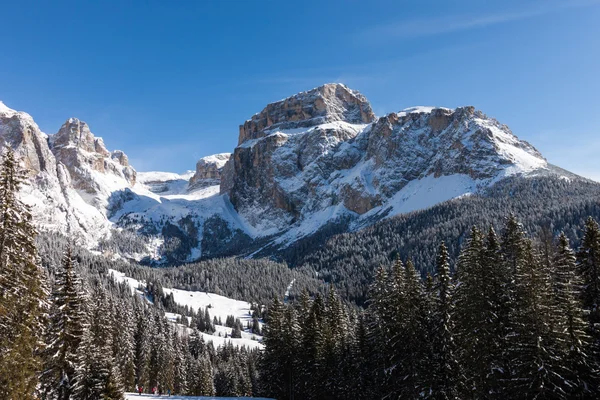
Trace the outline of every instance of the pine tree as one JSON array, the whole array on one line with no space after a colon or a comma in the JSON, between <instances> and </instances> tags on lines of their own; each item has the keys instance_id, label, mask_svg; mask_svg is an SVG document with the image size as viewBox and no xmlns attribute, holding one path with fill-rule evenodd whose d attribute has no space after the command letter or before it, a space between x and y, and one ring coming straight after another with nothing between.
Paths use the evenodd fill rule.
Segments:
<instances>
[{"instance_id":1,"label":"pine tree","mask_svg":"<svg viewBox=\"0 0 600 400\"><path fill-rule=\"evenodd\" d=\"M392 298L390 294L392 290L392 285L386 271L383 267L379 267L376 271L374 281L370 288L370 298L367 303L369 307L365 316L365 323L366 335L362 350L371 352L371 368L367 369L368 379L370 390L374 397L382 397L391 392L389 374L391 366L391 361L389 355L389 343L392 333L392 319L394 309L391 302ZM394 275L398 275L398 279L401 279L403 268L401 261L397 258L394 265Z\"/></svg>"},{"instance_id":2,"label":"pine tree","mask_svg":"<svg viewBox=\"0 0 600 400\"><path fill-rule=\"evenodd\" d=\"M184 394L188 392L188 385L186 369L186 363L185 350L187 346L185 339L181 337L174 331L172 341L173 339L174 357L173 356L174 364L173 394Z\"/></svg>"},{"instance_id":3,"label":"pine tree","mask_svg":"<svg viewBox=\"0 0 600 400\"><path fill-rule=\"evenodd\" d=\"M586 222L584 235L581 246L578 252L577 256L580 273L583 277L584 290L583 291L584 307L591 312L591 319L592 323L600 322L600 229L599 225L593 218L589 217Z\"/></svg>"},{"instance_id":4,"label":"pine tree","mask_svg":"<svg viewBox=\"0 0 600 400\"><path fill-rule=\"evenodd\" d=\"M483 235L477 227L473 227L467 240L462 249L458 259L456 277L456 287L454 297L454 310L455 328L459 360L464 376L464 397L478 398L490 393L486 383L493 360L489 360L487 353L479 347L489 342L485 336L486 332L480 329L484 325L487 317L485 313L485 298L486 294L483 289L482 274L485 251Z\"/></svg>"},{"instance_id":5,"label":"pine tree","mask_svg":"<svg viewBox=\"0 0 600 400\"><path fill-rule=\"evenodd\" d=\"M539 258L534 251L531 241L524 238L520 245L519 255L515 262L514 291L510 322L507 353L511 368L511 381L506 381L504 391L513 397L520 396L527 398L564 398L564 391L560 377L556 372L556 360L551 330L551 298L552 294L550 276L543 268Z\"/></svg>"},{"instance_id":6,"label":"pine tree","mask_svg":"<svg viewBox=\"0 0 600 400\"><path fill-rule=\"evenodd\" d=\"M47 294L44 286L43 275L34 242L36 234L29 209L16 196L26 176L20 168L13 152L9 149L4 155L0 169L0 398L8 400L25 400L34 398L39 372L41 368L41 358L44 329L44 321Z\"/></svg>"},{"instance_id":7,"label":"pine tree","mask_svg":"<svg viewBox=\"0 0 600 400\"><path fill-rule=\"evenodd\" d=\"M114 319L104 290L100 289L96 296L96 301L91 310L89 328L85 331L81 341L78 361L75 375L74 400L94 400L108 397L112 400L120 400L124 398L122 384L118 373L115 369L115 363L112 353L112 331L113 327L110 321Z\"/></svg>"},{"instance_id":8,"label":"pine tree","mask_svg":"<svg viewBox=\"0 0 600 400\"><path fill-rule=\"evenodd\" d=\"M405 265L403 282L394 288L395 294L397 298L394 321L392 323L392 330L390 345L391 360L393 368L391 394L407 399L416 399L425 394L428 390L425 378L426 374L423 356L426 352L423 338L426 337L426 324L427 312L424 307L426 300L424 289L420 277L410 259Z\"/></svg>"},{"instance_id":9,"label":"pine tree","mask_svg":"<svg viewBox=\"0 0 600 400\"><path fill-rule=\"evenodd\" d=\"M263 341L265 348L262 360L262 367L264 380L263 385L267 393L275 398L282 399L288 398L290 391L290 383L288 380L289 375L286 372L290 366L286 364L288 351L284 337L285 325L284 307L279 299L275 298L268 310L268 323L265 327Z\"/></svg>"},{"instance_id":10,"label":"pine tree","mask_svg":"<svg viewBox=\"0 0 600 400\"><path fill-rule=\"evenodd\" d=\"M135 347L135 383L139 386L146 388L150 388L149 375L150 345L150 337L151 333L149 321L149 314L139 309L137 313L137 320L134 337Z\"/></svg>"},{"instance_id":11,"label":"pine tree","mask_svg":"<svg viewBox=\"0 0 600 400\"><path fill-rule=\"evenodd\" d=\"M195 373L196 384L192 394L200 396L214 396L216 392L215 386L213 380L213 372L212 365L209 358L207 354L203 354L196 360Z\"/></svg>"},{"instance_id":12,"label":"pine tree","mask_svg":"<svg viewBox=\"0 0 600 400\"><path fill-rule=\"evenodd\" d=\"M581 297L582 280L577 270L575 253L570 248L568 240L565 234L561 233L558 240L554 262L554 284L556 288L554 303L554 310L555 322L552 329L559 335L556 339L559 355L561 359L560 368L557 372L563 379L563 385L566 396L570 398L593 397L599 395L597 370L591 352L591 338L589 334L589 326L584 317L584 310L580 301Z\"/></svg>"},{"instance_id":13,"label":"pine tree","mask_svg":"<svg viewBox=\"0 0 600 400\"><path fill-rule=\"evenodd\" d=\"M453 308L453 284L451 280L448 250L443 241L439 248L436 262L437 268L435 291L436 295L433 313L433 334L431 340L433 344L433 362L427 370L431 369L433 377L431 398L445 400L458 399L458 389L460 381L459 366L457 359L454 339Z\"/></svg>"},{"instance_id":14,"label":"pine tree","mask_svg":"<svg viewBox=\"0 0 600 400\"><path fill-rule=\"evenodd\" d=\"M319 386L322 383L321 378L321 366L324 348L324 336L323 327L325 310L322 299L319 293L311 305L307 291L302 296L298 316L300 322L299 341L299 350L297 356L297 363L295 367L297 398L313 399L317 395Z\"/></svg>"},{"instance_id":15,"label":"pine tree","mask_svg":"<svg viewBox=\"0 0 600 400\"><path fill-rule=\"evenodd\" d=\"M82 289L82 284L78 275L75 270L75 262L70 246L64 254L61 265L58 271L52 299L52 305L45 358L45 370L42 376L42 386L41 395L43 399L70 400L75 382L75 368L79 346L86 326L85 296Z\"/></svg>"},{"instance_id":16,"label":"pine tree","mask_svg":"<svg viewBox=\"0 0 600 400\"><path fill-rule=\"evenodd\" d=\"M113 354L123 385L127 390L132 391L135 387L135 343L134 336L136 328L132 310L125 304L121 303L114 306L113 314L117 320L113 327Z\"/></svg>"}]
</instances>

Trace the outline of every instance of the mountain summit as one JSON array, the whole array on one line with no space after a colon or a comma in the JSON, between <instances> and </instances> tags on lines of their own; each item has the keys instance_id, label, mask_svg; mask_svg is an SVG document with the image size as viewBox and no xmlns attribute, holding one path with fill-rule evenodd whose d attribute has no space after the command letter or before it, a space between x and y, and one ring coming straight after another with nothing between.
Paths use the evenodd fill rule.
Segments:
<instances>
[{"instance_id":1,"label":"mountain summit","mask_svg":"<svg viewBox=\"0 0 600 400\"><path fill-rule=\"evenodd\" d=\"M388 217L426 208L453 198L479 193L507 177L527 178L542 175L564 175L572 179L583 179L551 166L533 146L515 136L508 127L470 106L453 109L437 107L413 107L377 118L365 96L340 84L327 84L270 104L240 126L238 145L232 152L205 157L197 162L196 170L183 175L158 172L137 173L122 151L108 151L102 139L94 136L85 122L71 117L55 135L44 135L29 115L0 105L0 142L16 150L32 178L23 195L43 222L42 228L78 235L88 247L108 250L129 258L181 262L221 255L261 255L273 253L320 232L342 232L360 229Z\"/></svg>"},{"instance_id":2,"label":"mountain summit","mask_svg":"<svg viewBox=\"0 0 600 400\"><path fill-rule=\"evenodd\" d=\"M248 140L256 139L265 136L265 132L275 129L290 129L305 128L336 121L342 121L353 124L370 123L376 118L367 99L361 94L348 88L342 84L333 83L321 86L308 91L299 93L283 100L267 105L267 107L240 126L238 146Z\"/></svg>"}]
</instances>

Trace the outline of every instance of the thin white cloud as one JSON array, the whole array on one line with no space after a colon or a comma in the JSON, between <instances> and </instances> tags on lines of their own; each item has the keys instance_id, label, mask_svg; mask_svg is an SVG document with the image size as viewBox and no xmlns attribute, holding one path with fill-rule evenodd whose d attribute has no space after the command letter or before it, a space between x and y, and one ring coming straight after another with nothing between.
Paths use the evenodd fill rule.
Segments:
<instances>
[{"instance_id":1,"label":"thin white cloud","mask_svg":"<svg viewBox=\"0 0 600 400\"><path fill-rule=\"evenodd\" d=\"M371 39L405 39L432 36L485 27L531 18L562 10L599 4L600 0L568 0L566 1L537 3L536 6L517 10L483 15L458 15L416 20L405 20L370 28L360 33L360 37Z\"/></svg>"}]
</instances>

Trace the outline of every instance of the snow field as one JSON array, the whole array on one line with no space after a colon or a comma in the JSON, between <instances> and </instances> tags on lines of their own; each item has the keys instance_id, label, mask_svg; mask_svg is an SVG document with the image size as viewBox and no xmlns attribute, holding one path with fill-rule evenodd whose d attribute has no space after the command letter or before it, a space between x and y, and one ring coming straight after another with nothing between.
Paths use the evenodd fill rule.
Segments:
<instances>
[{"instance_id":1,"label":"snow field","mask_svg":"<svg viewBox=\"0 0 600 400\"><path fill-rule=\"evenodd\" d=\"M163 288L164 293L167 295L172 293L176 304L183 306L187 306L197 312L199 308L208 309L211 319L215 317L224 323L228 315L232 315L236 318L239 318L245 328L248 322L252 322L251 304L244 301L229 298L212 293L204 292L194 292L176 289ZM201 333L206 343L211 341L215 347L220 347L230 342L235 346L245 346L252 349L259 348L261 350L264 346L260 343L262 336L243 331L242 338L231 338L232 328L221 325L216 325L214 334ZM109 268L109 274L112 275L114 280L120 283L125 282L131 289L132 294L136 293L143 296L143 293L137 289L140 285L145 283L132 278L128 277L123 273ZM173 313L165 313L165 317L175 324L180 315ZM184 329L182 324L180 329ZM263 324L260 323L262 329Z\"/></svg>"}]
</instances>

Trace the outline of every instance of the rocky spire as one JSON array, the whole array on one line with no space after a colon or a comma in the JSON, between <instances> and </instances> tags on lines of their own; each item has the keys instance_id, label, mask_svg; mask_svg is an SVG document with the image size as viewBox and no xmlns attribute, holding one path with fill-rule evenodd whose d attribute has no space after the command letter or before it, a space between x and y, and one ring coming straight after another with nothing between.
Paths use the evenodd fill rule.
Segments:
<instances>
[{"instance_id":1,"label":"rocky spire","mask_svg":"<svg viewBox=\"0 0 600 400\"><path fill-rule=\"evenodd\" d=\"M120 150L110 153L104 144L102 138L94 136L86 123L76 118L69 118L62 126L58 132L50 138L51 149L58 161L65 165L70 174L76 188L85 190L91 193L98 191L86 171L89 169L106 174L111 174L126 180L131 186L135 184L136 172L129 164L127 156Z\"/></svg>"}]
</instances>

